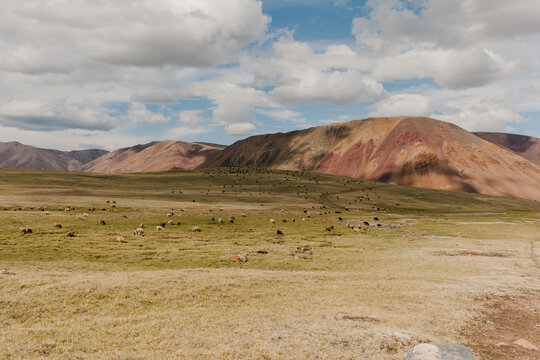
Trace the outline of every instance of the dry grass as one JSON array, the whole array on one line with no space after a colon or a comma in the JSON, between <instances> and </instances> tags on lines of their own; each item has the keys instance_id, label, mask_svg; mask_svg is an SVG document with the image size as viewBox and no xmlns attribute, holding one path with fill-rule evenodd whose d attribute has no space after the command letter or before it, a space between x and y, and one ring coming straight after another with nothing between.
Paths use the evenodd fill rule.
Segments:
<instances>
[{"instance_id":1,"label":"dry grass","mask_svg":"<svg viewBox=\"0 0 540 360\"><path fill-rule=\"evenodd\" d=\"M420 341L464 343L461 331L481 306L475 299L486 294L513 295L529 290L539 290L539 207L537 202L415 189L371 183L353 182L346 178L283 172L251 172L244 174L215 171L109 176L48 172L0 171L0 210L0 242L0 295L0 359L401 359L410 346ZM383 225L358 234L345 226L347 222L363 224L363 220ZM294 260L295 248L311 248L313 260ZM155 231L155 226L166 220L180 221L182 225L166 226L164 231ZM145 238L130 235L141 222L147 224ZM249 254L247 263L231 261L227 258L238 253ZM410 341L387 335L394 330L411 335ZM24 236L17 231L21 225L31 227L35 232ZM74 212L58 211L58 206L75 206ZM128 243L117 243L116 235L124 235ZM195 224L202 228L201 234L189 231ZM50 214L35 209L46 205ZM231 214L236 218L233 224L226 222ZM335 225L334 231L324 231L329 224ZM76 233L73 239L64 235L69 231ZM210 220L224 218L224 225ZM54 228L55 221L63 225L62 229ZM277 228L284 232L283 236L276 235Z\"/></svg>"}]
</instances>

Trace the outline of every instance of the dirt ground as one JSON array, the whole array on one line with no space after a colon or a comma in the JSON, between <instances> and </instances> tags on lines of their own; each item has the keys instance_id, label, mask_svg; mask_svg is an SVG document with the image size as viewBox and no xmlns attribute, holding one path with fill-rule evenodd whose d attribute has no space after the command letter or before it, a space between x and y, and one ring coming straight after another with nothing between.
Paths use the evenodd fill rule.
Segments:
<instances>
[{"instance_id":1,"label":"dirt ground","mask_svg":"<svg viewBox=\"0 0 540 360\"><path fill-rule=\"evenodd\" d=\"M517 340L524 339L540 348L540 292L521 297L502 297L487 299L485 310L480 312L474 321L465 329L463 334L468 340L468 345L473 351L476 356L483 360L540 360L540 351L527 349L513 343Z\"/></svg>"}]
</instances>

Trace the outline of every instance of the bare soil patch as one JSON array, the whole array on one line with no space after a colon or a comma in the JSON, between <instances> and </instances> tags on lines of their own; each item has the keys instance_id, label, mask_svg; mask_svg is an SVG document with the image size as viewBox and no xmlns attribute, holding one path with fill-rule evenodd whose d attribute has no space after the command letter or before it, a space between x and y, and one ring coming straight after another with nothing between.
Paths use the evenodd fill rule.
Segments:
<instances>
[{"instance_id":1,"label":"bare soil patch","mask_svg":"<svg viewBox=\"0 0 540 360\"><path fill-rule=\"evenodd\" d=\"M520 339L524 339L540 348L540 293L519 297L501 297L489 300L484 311L471 323L463 330L463 334L468 341L468 345L479 359L488 360L529 360L540 359L540 351L525 348L513 343Z\"/></svg>"}]
</instances>

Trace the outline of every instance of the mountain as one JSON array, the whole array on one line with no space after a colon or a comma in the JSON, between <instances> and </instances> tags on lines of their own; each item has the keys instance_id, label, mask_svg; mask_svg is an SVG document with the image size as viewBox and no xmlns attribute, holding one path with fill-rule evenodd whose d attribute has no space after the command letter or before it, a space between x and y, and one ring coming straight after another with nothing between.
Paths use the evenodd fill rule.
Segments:
<instances>
[{"instance_id":1,"label":"mountain","mask_svg":"<svg viewBox=\"0 0 540 360\"><path fill-rule=\"evenodd\" d=\"M474 134L486 140L502 147L508 149L539 165L540 165L540 139L535 137L531 137L523 135L509 134L505 133L483 132L475 132Z\"/></svg>"},{"instance_id":2,"label":"mountain","mask_svg":"<svg viewBox=\"0 0 540 360\"><path fill-rule=\"evenodd\" d=\"M34 169L41 170L58 170L73 171L78 169L82 164L78 160L62 155L63 152L57 152L49 150L37 148L21 144L17 142L7 142L5 143L0 143L0 168Z\"/></svg>"},{"instance_id":3,"label":"mountain","mask_svg":"<svg viewBox=\"0 0 540 360\"><path fill-rule=\"evenodd\" d=\"M208 160L200 167L239 166L311 171L347 176L410 186L540 199L540 170L539 166L508 150L502 148L452 124L428 118L412 117L395 117L391 118L372 118L328 125L297 131L255 136L239 141L223 150L217 157Z\"/></svg>"},{"instance_id":4,"label":"mountain","mask_svg":"<svg viewBox=\"0 0 540 360\"><path fill-rule=\"evenodd\" d=\"M214 157L224 148L221 145L185 142L168 140L166 141L156 142L120 149L107 154L81 167L81 171L111 173L150 172L166 171L176 169L182 169L187 170L196 168L209 159Z\"/></svg>"},{"instance_id":5,"label":"mountain","mask_svg":"<svg viewBox=\"0 0 540 360\"><path fill-rule=\"evenodd\" d=\"M82 164L86 164L108 153L108 151L99 149L79 150L68 151L64 151L49 149L41 149L58 155L67 157L78 161Z\"/></svg>"}]
</instances>

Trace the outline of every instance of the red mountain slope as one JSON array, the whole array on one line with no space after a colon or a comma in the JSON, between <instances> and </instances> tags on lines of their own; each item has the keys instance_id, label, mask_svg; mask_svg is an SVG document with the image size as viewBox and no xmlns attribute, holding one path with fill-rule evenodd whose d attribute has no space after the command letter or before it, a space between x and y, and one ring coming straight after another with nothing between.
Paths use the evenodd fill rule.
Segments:
<instances>
[{"instance_id":1,"label":"red mountain slope","mask_svg":"<svg viewBox=\"0 0 540 360\"><path fill-rule=\"evenodd\" d=\"M395 117L391 118L375 118L328 125L293 132L254 136L231 145L216 157L205 162L201 167L232 166L248 166L280 169L313 171L412 186L540 199L540 167L518 155L482 139L475 135L452 124L428 118Z\"/></svg>"}]
</instances>

